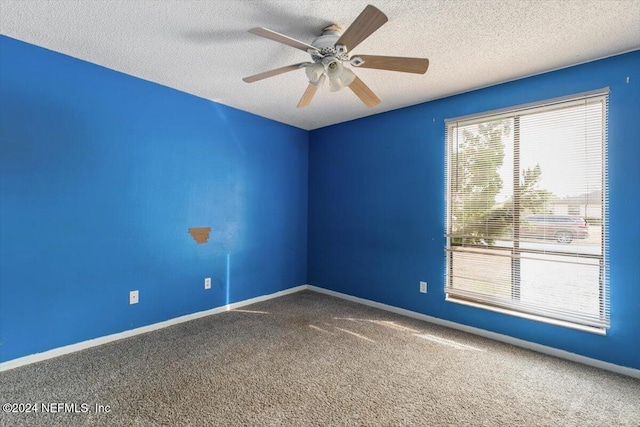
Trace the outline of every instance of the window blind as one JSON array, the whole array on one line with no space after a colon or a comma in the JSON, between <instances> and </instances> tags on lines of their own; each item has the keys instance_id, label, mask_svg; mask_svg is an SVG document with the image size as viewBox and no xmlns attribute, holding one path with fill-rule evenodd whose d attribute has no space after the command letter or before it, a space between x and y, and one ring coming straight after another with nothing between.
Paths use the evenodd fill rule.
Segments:
<instances>
[{"instance_id":1,"label":"window blind","mask_svg":"<svg viewBox=\"0 0 640 427\"><path fill-rule=\"evenodd\" d=\"M448 297L598 328L609 328L608 266L607 141L607 111L608 89L595 91L446 121L446 238L446 293Z\"/></svg>"}]
</instances>

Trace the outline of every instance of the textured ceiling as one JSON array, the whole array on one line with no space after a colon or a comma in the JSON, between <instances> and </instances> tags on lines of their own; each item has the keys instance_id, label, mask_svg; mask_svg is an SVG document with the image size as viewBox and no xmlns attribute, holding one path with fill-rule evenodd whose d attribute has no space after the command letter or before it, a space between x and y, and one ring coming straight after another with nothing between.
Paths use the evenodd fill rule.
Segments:
<instances>
[{"instance_id":1,"label":"textured ceiling","mask_svg":"<svg viewBox=\"0 0 640 427\"><path fill-rule=\"evenodd\" d=\"M355 49L355 53L430 58L430 67L425 76L370 69L357 69L356 73L383 101L370 110L348 89L331 94L326 88L318 92L309 107L297 110L296 106L308 84L305 73L299 70L250 84L243 82L242 77L290 64L307 61L310 57L305 52L247 33L248 28L263 26L309 44L327 24L336 23L346 29L369 2L356 0L232 1L132 1L77 0L73 1L0 0L0 32L5 35L262 116L305 129L313 129L443 97L640 48L640 0L449 0L418 0L414 1L370 0L373 4L388 16L389 21Z\"/></svg>"}]
</instances>

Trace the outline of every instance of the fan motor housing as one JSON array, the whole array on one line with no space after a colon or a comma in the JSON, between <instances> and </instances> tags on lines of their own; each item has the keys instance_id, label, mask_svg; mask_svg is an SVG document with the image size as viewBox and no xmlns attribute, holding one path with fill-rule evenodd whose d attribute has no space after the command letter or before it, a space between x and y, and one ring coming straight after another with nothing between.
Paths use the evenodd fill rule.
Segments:
<instances>
[{"instance_id":1,"label":"fan motor housing","mask_svg":"<svg viewBox=\"0 0 640 427\"><path fill-rule=\"evenodd\" d=\"M341 28L334 24L325 28L322 34L313 41L311 45L319 49L320 55L310 53L314 62L320 62L324 57L331 56L335 57L337 60L348 61L349 58L346 52L340 53L337 52L335 45L341 35Z\"/></svg>"}]
</instances>

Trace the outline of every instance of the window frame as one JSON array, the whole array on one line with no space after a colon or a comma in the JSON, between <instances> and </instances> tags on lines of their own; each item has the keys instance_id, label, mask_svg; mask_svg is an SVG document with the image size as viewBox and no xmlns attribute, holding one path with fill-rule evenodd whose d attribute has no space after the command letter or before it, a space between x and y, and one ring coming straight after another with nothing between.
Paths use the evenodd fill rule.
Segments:
<instances>
[{"instance_id":1,"label":"window frame","mask_svg":"<svg viewBox=\"0 0 640 427\"><path fill-rule=\"evenodd\" d=\"M446 239L445 254L446 261L445 272L445 300L488 310L601 334L605 334L610 325L609 293L608 194L607 169L607 142L608 106L609 87L601 89L504 108L445 120L445 235ZM453 130L463 126L513 118L515 132L519 133L519 117L523 115L547 111L574 105L582 105L590 100L602 101L602 175L601 179L602 187L601 221L602 227L601 254L592 256L585 254L580 254L586 258L596 258L599 264L599 297L600 321L592 323L557 315L552 316L536 309L518 308L519 288L520 277L514 273L514 268L518 269L522 253L532 253L531 250L522 250L519 246L520 240L519 231L520 227L514 227L515 235L513 239L511 285L512 291L511 304L492 302L490 296L478 300L471 296L464 296L462 291L451 292L453 247L460 246L453 242L452 225L452 173L450 163L453 151ZM514 187L512 193L514 208L514 223L520 220L518 185L520 165L518 160L514 158L513 162L514 176ZM561 251L546 251L553 255L564 256ZM515 139L520 137L514 137L514 150L518 149ZM473 248L473 244L465 246Z\"/></svg>"}]
</instances>

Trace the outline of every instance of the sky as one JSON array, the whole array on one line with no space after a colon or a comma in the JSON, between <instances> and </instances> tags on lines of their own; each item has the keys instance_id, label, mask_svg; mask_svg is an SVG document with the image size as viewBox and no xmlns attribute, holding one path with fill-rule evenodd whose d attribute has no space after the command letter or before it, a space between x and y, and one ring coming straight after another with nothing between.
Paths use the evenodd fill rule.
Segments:
<instances>
[{"instance_id":1,"label":"sky","mask_svg":"<svg viewBox=\"0 0 640 427\"><path fill-rule=\"evenodd\" d=\"M540 165L542 172L539 188L550 191L557 197L576 196L602 189L602 152L603 129L601 116L602 110L601 102L561 109L522 115L520 119L520 170ZM512 175L514 148L512 127L511 135L504 137L505 149L504 165L497 169L503 180L503 188L496 198L498 202L503 202L510 198L513 190Z\"/></svg>"}]
</instances>

